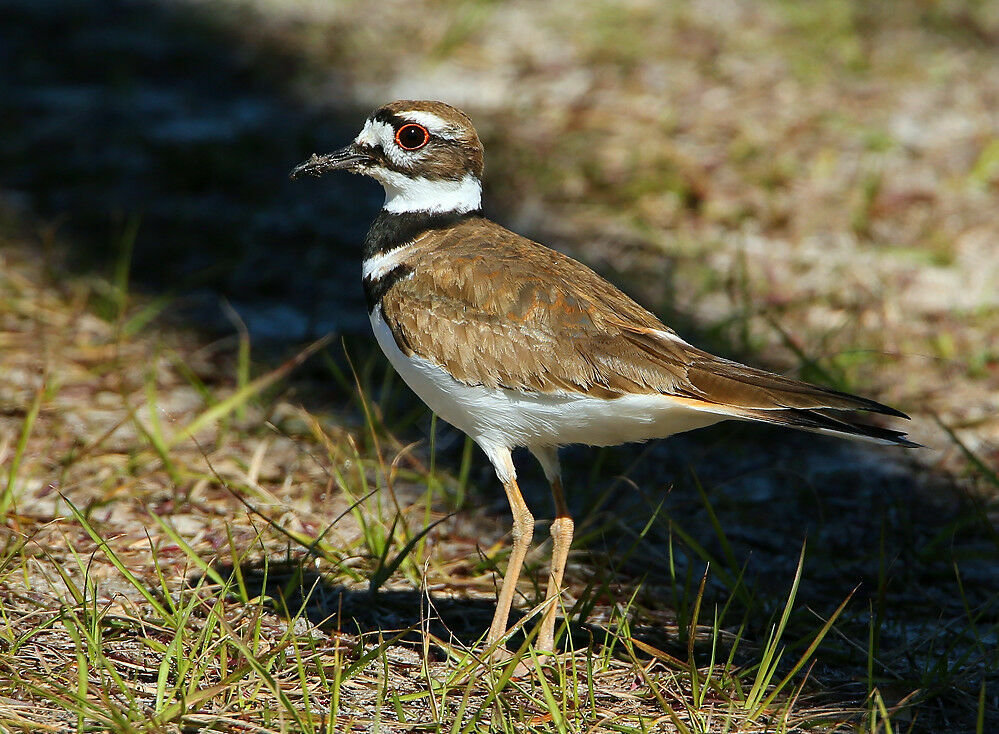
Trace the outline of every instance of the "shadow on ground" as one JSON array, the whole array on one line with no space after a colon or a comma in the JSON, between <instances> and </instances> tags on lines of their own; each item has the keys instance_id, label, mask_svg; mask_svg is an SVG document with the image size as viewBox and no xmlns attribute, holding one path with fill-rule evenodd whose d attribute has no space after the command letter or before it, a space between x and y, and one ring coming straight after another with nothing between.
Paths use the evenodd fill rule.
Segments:
<instances>
[{"instance_id":1,"label":"shadow on ground","mask_svg":"<svg viewBox=\"0 0 999 734\"><path fill-rule=\"evenodd\" d=\"M356 108L347 90L328 82L323 99L307 106L289 88L310 72L290 51L272 45L259 49L238 37L238 28L253 29L252 11L143 2L11 0L0 4L0 185L4 200L58 225L72 245L70 267L108 271L122 255L130 225L138 227L131 259L133 279L146 292L174 293L189 322L212 332L233 331L219 304L222 297L230 300L258 341L306 339L330 330L356 332L367 325L358 277L358 245L381 198L377 184L344 176L322 181L289 181L289 170L311 153L341 145L369 110Z\"/></svg>"},{"instance_id":2,"label":"shadow on ground","mask_svg":"<svg viewBox=\"0 0 999 734\"><path fill-rule=\"evenodd\" d=\"M238 576L249 598L265 597L273 610L288 618L304 617L323 631L386 639L398 636L397 643L422 646L424 629L443 643L471 649L484 639L496 608L494 601L479 599L455 598L411 590L378 590L374 592L349 588L331 581L328 577L291 560L291 562L246 563L240 566ZM613 633L599 625L574 621L570 624L571 646L563 633L558 641L561 649L598 648L615 640ZM633 632L631 637L679 656L687 653L667 631L647 628ZM523 629L510 636L505 645L514 651L523 644L526 634L531 634L538 620L528 620ZM522 621L526 614L516 608L511 611L509 623L511 627ZM216 569L223 579L233 579L235 569L229 565ZM196 576L187 580L190 587L198 587L206 579ZM443 659L444 651L434 647L434 653ZM562 626L564 619L559 616L557 624Z\"/></svg>"}]
</instances>

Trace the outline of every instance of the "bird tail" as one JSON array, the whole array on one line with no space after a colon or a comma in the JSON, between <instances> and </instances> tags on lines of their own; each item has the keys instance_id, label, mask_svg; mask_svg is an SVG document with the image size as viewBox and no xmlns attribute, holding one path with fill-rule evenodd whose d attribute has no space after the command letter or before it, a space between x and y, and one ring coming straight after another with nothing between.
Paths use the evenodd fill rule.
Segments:
<instances>
[{"instance_id":1,"label":"bird tail","mask_svg":"<svg viewBox=\"0 0 999 734\"><path fill-rule=\"evenodd\" d=\"M806 409L778 409L774 410L751 410L742 412L742 416L749 420L765 422L818 433L852 438L881 444L894 445L910 448L922 448L920 444L908 440L906 433L885 428L857 421L854 414L845 411Z\"/></svg>"}]
</instances>

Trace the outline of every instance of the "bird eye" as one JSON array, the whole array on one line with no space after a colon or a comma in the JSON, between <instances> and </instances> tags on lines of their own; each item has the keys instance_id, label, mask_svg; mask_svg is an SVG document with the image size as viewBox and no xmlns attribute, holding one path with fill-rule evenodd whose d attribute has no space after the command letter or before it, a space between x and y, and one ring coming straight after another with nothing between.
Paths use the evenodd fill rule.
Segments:
<instances>
[{"instance_id":1,"label":"bird eye","mask_svg":"<svg viewBox=\"0 0 999 734\"><path fill-rule=\"evenodd\" d=\"M406 150L416 150L426 145L430 137L428 130L423 126L416 124L406 124L397 131L395 138L396 143L402 148Z\"/></svg>"}]
</instances>

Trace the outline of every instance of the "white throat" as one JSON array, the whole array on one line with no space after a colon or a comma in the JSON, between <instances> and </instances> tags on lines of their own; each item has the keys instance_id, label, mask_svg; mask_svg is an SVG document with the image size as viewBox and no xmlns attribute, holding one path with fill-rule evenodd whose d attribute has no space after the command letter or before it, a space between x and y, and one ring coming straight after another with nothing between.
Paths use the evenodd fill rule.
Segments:
<instances>
[{"instance_id":1,"label":"white throat","mask_svg":"<svg viewBox=\"0 0 999 734\"><path fill-rule=\"evenodd\" d=\"M383 170L376 177L382 184L387 195L382 209L394 213L418 212L441 213L448 212L463 213L476 210L481 208L481 181L471 173L466 174L460 181L434 180L423 178L414 179L392 171Z\"/></svg>"}]
</instances>

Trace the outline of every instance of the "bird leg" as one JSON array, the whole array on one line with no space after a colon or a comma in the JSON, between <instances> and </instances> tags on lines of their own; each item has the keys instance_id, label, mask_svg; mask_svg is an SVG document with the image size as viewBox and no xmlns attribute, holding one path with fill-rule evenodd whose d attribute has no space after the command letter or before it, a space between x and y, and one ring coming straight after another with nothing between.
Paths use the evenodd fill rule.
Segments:
<instances>
[{"instance_id":1,"label":"bird leg","mask_svg":"<svg viewBox=\"0 0 999 734\"><path fill-rule=\"evenodd\" d=\"M512 532L513 546L497 602L497 606L486 641L487 647L497 642L506 632L508 619L517 583L523 563L533 537L534 519L520 491L515 478L511 476L503 484L510 504L513 517L513 527Z\"/></svg>"},{"instance_id":2,"label":"bird leg","mask_svg":"<svg viewBox=\"0 0 999 734\"><path fill-rule=\"evenodd\" d=\"M552 522L550 530L553 541L553 547L550 572L545 602L546 606L542 619L536 645L541 652L554 652L554 628L562 590L562 581L574 530L574 523L565 501L560 478L556 475L551 482L551 488L556 510L556 517Z\"/></svg>"}]
</instances>

